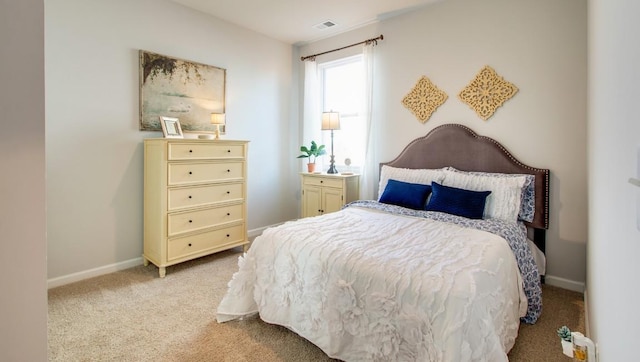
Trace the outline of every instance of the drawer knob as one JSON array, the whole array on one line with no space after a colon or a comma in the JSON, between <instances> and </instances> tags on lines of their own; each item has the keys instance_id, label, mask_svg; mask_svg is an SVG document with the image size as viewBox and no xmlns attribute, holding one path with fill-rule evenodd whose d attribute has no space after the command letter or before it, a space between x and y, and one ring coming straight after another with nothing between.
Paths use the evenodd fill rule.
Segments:
<instances>
[{"instance_id":1,"label":"drawer knob","mask_svg":"<svg viewBox=\"0 0 640 362\"><path fill-rule=\"evenodd\" d=\"M227 172L230 173L231 171L232 170L228 169Z\"/></svg>"},{"instance_id":2,"label":"drawer knob","mask_svg":"<svg viewBox=\"0 0 640 362\"><path fill-rule=\"evenodd\" d=\"M190 149L189 152L190 153L194 152Z\"/></svg>"},{"instance_id":3,"label":"drawer knob","mask_svg":"<svg viewBox=\"0 0 640 362\"><path fill-rule=\"evenodd\" d=\"M192 175L192 173L193 172L189 171L189 175Z\"/></svg>"},{"instance_id":4,"label":"drawer knob","mask_svg":"<svg viewBox=\"0 0 640 362\"><path fill-rule=\"evenodd\" d=\"M190 199L192 199L192 196L190 195L187 197Z\"/></svg>"},{"instance_id":5,"label":"drawer knob","mask_svg":"<svg viewBox=\"0 0 640 362\"><path fill-rule=\"evenodd\" d=\"M230 234L226 234L227 239L229 236L230 238Z\"/></svg>"},{"instance_id":6,"label":"drawer knob","mask_svg":"<svg viewBox=\"0 0 640 362\"><path fill-rule=\"evenodd\" d=\"M320 183L323 183L323 180L320 180Z\"/></svg>"},{"instance_id":7,"label":"drawer knob","mask_svg":"<svg viewBox=\"0 0 640 362\"><path fill-rule=\"evenodd\" d=\"M227 216L230 216L230 213L227 213Z\"/></svg>"},{"instance_id":8,"label":"drawer knob","mask_svg":"<svg viewBox=\"0 0 640 362\"><path fill-rule=\"evenodd\" d=\"M190 223L194 222L192 220L188 220L189 224Z\"/></svg>"},{"instance_id":9,"label":"drawer knob","mask_svg":"<svg viewBox=\"0 0 640 362\"><path fill-rule=\"evenodd\" d=\"M226 151L229 153L231 153L231 150L229 149Z\"/></svg>"},{"instance_id":10,"label":"drawer knob","mask_svg":"<svg viewBox=\"0 0 640 362\"><path fill-rule=\"evenodd\" d=\"M230 194L230 191L225 192L228 194Z\"/></svg>"},{"instance_id":11,"label":"drawer knob","mask_svg":"<svg viewBox=\"0 0 640 362\"><path fill-rule=\"evenodd\" d=\"M189 243L188 246L191 247L192 245L193 244Z\"/></svg>"}]
</instances>

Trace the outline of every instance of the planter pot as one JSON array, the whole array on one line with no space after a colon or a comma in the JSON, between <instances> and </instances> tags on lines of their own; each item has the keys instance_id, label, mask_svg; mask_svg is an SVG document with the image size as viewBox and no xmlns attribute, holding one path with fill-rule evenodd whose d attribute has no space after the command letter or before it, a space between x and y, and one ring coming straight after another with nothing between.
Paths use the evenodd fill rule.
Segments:
<instances>
[{"instance_id":1,"label":"planter pot","mask_svg":"<svg viewBox=\"0 0 640 362\"><path fill-rule=\"evenodd\" d=\"M308 163L307 165L308 171L309 173L313 173L315 170L315 163Z\"/></svg>"},{"instance_id":2,"label":"planter pot","mask_svg":"<svg viewBox=\"0 0 640 362\"><path fill-rule=\"evenodd\" d=\"M561 340L561 341L563 352L564 355L572 358L573 356L573 344L570 342L563 340Z\"/></svg>"}]
</instances>

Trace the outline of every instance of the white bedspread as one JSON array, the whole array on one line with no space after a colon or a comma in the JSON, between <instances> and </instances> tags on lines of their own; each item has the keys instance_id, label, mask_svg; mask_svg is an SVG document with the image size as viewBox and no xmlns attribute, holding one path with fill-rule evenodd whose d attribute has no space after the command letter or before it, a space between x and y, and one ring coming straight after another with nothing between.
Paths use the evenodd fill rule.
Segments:
<instances>
[{"instance_id":1,"label":"white bedspread","mask_svg":"<svg viewBox=\"0 0 640 362\"><path fill-rule=\"evenodd\" d=\"M229 289L216 311L218 321L223 322L257 313L266 322L285 326L317 345L329 356L347 361L506 361L508 352L515 342L521 317L526 314L527 304L514 254L504 239L491 233L427 219L395 215L351 206L338 212L317 217L301 219L268 229L254 241L249 251L239 259L239 269L229 283Z\"/></svg>"}]
</instances>

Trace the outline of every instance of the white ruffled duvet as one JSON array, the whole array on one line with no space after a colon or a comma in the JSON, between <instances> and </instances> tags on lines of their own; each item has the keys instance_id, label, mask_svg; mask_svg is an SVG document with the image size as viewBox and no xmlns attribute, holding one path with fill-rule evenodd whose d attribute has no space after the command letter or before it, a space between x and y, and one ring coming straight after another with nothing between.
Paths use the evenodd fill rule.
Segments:
<instances>
[{"instance_id":1,"label":"white ruffled duvet","mask_svg":"<svg viewBox=\"0 0 640 362\"><path fill-rule=\"evenodd\" d=\"M433 220L398 215L350 206L338 212L316 217L302 219L271 228L255 239L249 251L239 259L239 269L229 283L229 289L216 311L218 321L223 322L257 313L266 322L285 326L315 344L331 357L347 361L505 361L517 335L520 318L526 314L527 304L514 255L504 239L490 233Z\"/></svg>"}]
</instances>

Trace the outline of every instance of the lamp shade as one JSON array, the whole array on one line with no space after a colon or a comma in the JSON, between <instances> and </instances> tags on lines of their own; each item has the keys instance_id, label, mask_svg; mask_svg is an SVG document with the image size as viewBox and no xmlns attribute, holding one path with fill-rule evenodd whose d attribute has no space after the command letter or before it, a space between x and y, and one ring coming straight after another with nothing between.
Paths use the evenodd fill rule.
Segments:
<instances>
[{"instance_id":1,"label":"lamp shade","mask_svg":"<svg viewBox=\"0 0 640 362\"><path fill-rule=\"evenodd\" d=\"M340 119L339 114L340 113L331 111L329 112L323 112L322 115L322 130L339 130L340 128Z\"/></svg>"},{"instance_id":2,"label":"lamp shade","mask_svg":"<svg viewBox=\"0 0 640 362\"><path fill-rule=\"evenodd\" d=\"M222 125L224 125L226 120L225 113L211 113L211 124Z\"/></svg>"}]
</instances>

